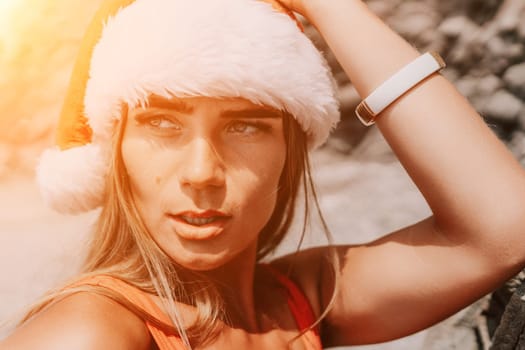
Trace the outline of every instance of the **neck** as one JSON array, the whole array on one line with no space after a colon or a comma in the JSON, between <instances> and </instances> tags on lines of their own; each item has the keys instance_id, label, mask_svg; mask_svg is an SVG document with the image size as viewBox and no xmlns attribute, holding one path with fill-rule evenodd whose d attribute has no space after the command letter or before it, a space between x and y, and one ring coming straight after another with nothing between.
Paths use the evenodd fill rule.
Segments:
<instances>
[{"instance_id":1,"label":"neck","mask_svg":"<svg viewBox=\"0 0 525 350\"><path fill-rule=\"evenodd\" d=\"M255 331L259 328L254 297L255 263L256 265L256 244L242 252L230 261L218 268L204 273L215 286L223 299L225 304L225 310L233 326L240 327L250 331Z\"/></svg>"}]
</instances>

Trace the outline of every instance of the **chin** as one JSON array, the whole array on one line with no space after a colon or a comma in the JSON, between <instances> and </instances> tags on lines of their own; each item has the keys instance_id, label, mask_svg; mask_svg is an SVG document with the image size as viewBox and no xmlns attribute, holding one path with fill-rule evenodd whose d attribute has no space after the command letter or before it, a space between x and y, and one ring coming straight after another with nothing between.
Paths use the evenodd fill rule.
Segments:
<instances>
[{"instance_id":1,"label":"chin","mask_svg":"<svg viewBox=\"0 0 525 350\"><path fill-rule=\"evenodd\" d=\"M180 253L178 257L172 257L173 261L185 269L194 271L201 272L211 271L219 268L225 265L234 258L231 256L215 256L217 255L210 256L210 254L197 254L191 253L186 257L181 259Z\"/></svg>"}]
</instances>

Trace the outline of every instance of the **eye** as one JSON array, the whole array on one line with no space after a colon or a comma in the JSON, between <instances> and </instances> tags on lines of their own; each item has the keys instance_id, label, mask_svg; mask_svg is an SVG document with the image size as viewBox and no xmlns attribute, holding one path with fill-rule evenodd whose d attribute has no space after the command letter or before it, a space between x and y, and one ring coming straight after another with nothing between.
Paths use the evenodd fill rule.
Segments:
<instances>
[{"instance_id":1,"label":"eye","mask_svg":"<svg viewBox=\"0 0 525 350\"><path fill-rule=\"evenodd\" d=\"M140 125L144 125L151 128L162 131L176 131L181 130L181 126L179 122L175 119L171 117L164 115L145 115L141 116L137 116L136 120Z\"/></svg>"},{"instance_id":2,"label":"eye","mask_svg":"<svg viewBox=\"0 0 525 350\"><path fill-rule=\"evenodd\" d=\"M148 120L148 124L154 127L162 129L180 129L180 125L179 125L173 121L168 118L160 116L156 117L153 117Z\"/></svg>"},{"instance_id":3,"label":"eye","mask_svg":"<svg viewBox=\"0 0 525 350\"><path fill-rule=\"evenodd\" d=\"M227 131L233 133L245 135L253 135L265 132L270 132L271 126L261 122L255 121L256 122L238 121L234 121L228 125Z\"/></svg>"}]
</instances>

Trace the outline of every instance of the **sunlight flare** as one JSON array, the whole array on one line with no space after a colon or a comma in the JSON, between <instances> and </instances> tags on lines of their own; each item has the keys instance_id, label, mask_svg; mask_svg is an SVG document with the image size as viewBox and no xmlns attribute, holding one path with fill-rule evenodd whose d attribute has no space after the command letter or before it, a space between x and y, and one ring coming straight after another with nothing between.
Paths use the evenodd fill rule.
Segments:
<instances>
[{"instance_id":1,"label":"sunlight flare","mask_svg":"<svg viewBox=\"0 0 525 350\"><path fill-rule=\"evenodd\" d=\"M3 24L8 23L9 21L10 15L12 11L15 6L20 0L0 0L0 26L2 26L2 31L3 29Z\"/></svg>"},{"instance_id":2,"label":"sunlight flare","mask_svg":"<svg viewBox=\"0 0 525 350\"><path fill-rule=\"evenodd\" d=\"M9 45L12 40L13 32L13 24L14 10L21 0L0 0L0 56L3 52L1 51L7 50L7 46Z\"/></svg>"}]
</instances>

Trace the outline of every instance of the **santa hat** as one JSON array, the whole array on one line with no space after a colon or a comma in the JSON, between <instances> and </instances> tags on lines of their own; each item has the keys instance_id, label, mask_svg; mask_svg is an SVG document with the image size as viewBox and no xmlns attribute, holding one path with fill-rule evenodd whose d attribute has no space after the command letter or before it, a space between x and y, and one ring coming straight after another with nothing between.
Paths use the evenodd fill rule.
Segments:
<instances>
[{"instance_id":1,"label":"santa hat","mask_svg":"<svg viewBox=\"0 0 525 350\"><path fill-rule=\"evenodd\" d=\"M197 96L220 97L241 97L257 104L262 104L286 111L295 117L307 135L310 148L314 148L323 143L339 119L339 113L334 81L325 60L301 30L299 22L275 0L106 0L86 33L73 73L59 123L56 147L46 150L42 156L37 169L37 179L45 201L59 212L78 213L102 206L110 157L111 139L125 103L131 108L146 104L148 97L153 94L168 98Z\"/></svg>"}]
</instances>

